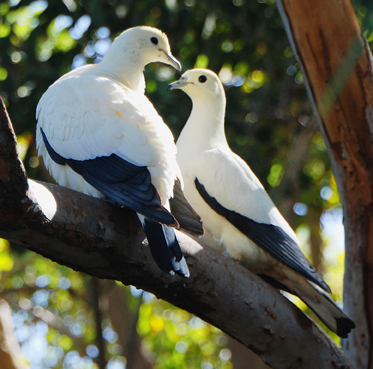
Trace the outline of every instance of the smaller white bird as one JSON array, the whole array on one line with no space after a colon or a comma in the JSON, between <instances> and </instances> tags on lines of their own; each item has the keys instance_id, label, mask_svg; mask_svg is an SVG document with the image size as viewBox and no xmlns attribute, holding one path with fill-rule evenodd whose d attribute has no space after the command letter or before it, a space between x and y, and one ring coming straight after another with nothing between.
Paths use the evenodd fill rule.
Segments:
<instances>
[{"instance_id":1,"label":"smaller white bird","mask_svg":"<svg viewBox=\"0 0 373 369\"><path fill-rule=\"evenodd\" d=\"M169 85L168 90L181 89L191 98L193 105L191 114L177 141L177 158L184 180L184 192L189 201L201 217L204 225L205 235L198 241L227 253L233 258L238 260L250 270L261 276L276 287L297 295L311 308L330 329L341 337L345 337L356 326L331 299L324 291L331 292L329 287L300 250L299 241L294 232L275 206L262 185L246 163L229 148L224 129L226 100L223 86L216 73L205 69L193 69L185 72L179 80Z\"/></svg>"},{"instance_id":2,"label":"smaller white bird","mask_svg":"<svg viewBox=\"0 0 373 369\"><path fill-rule=\"evenodd\" d=\"M149 27L135 27L125 31L115 39L101 62L77 68L58 79L44 94L40 100L37 109L37 121L36 140L39 153L43 158L47 168L58 184L98 198L106 198L117 204L131 209L137 212L145 230L153 257L161 269L172 274L176 272L186 277L190 276L189 271L176 237L173 227L179 227L179 223L170 212L169 200L174 196L174 186L177 186L177 200L183 212L182 218L193 218L195 229L201 233L201 225L198 218L184 198L181 190L180 173L176 160L176 149L172 133L144 94L145 82L143 71L147 64L160 61L181 71L180 63L172 56L167 36L159 30ZM183 223L189 227L188 219Z\"/></svg>"}]
</instances>

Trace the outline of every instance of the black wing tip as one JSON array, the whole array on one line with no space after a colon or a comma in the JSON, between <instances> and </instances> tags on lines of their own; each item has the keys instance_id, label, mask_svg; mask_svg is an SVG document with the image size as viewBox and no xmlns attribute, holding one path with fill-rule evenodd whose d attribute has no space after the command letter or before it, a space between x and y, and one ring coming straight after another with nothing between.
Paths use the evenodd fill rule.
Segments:
<instances>
[{"instance_id":1,"label":"black wing tip","mask_svg":"<svg viewBox=\"0 0 373 369\"><path fill-rule=\"evenodd\" d=\"M163 206L162 205L161 211L166 215L167 219L167 221L165 222L161 222L161 223L173 228L179 229L180 228L180 224L179 223L173 215Z\"/></svg>"},{"instance_id":2,"label":"black wing tip","mask_svg":"<svg viewBox=\"0 0 373 369\"><path fill-rule=\"evenodd\" d=\"M155 222L158 222L173 228L179 229L180 227L179 223L171 213L163 206L158 206L160 207L151 207L142 209L138 212L141 214Z\"/></svg>"},{"instance_id":3,"label":"black wing tip","mask_svg":"<svg viewBox=\"0 0 373 369\"><path fill-rule=\"evenodd\" d=\"M322 279L319 283L318 283L320 287L324 289L326 292L331 293L332 293L332 291L328 284Z\"/></svg>"},{"instance_id":4,"label":"black wing tip","mask_svg":"<svg viewBox=\"0 0 373 369\"><path fill-rule=\"evenodd\" d=\"M195 210L188 201L185 196L181 187L181 182L179 178L176 178L174 186L174 191L173 196L170 200L170 204L171 212L175 217L180 224L180 228L189 233L193 235L199 236L203 236L204 230L201 218Z\"/></svg>"},{"instance_id":5,"label":"black wing tip","mask_svg":"<svg viewBox=\"0 0 373 369\"><path fill-rule=\"evenodd\" d=\"M205 231L203 227L188 227L188 229L182 228L185 231L190 234L195 236L202 237L205 233Z\"/></svg>"},{"instance_id":6,"label":"black wing tip","mask_svg":"<svg viewBox=\"0 0 373 369\"><path fill-rule=\"evenodd\" d=\"M337 328L337 335L342 338L347 338L348 334L350 333L352 329L356 328L356 326L354 322L350 319L347 317L343 317L339 318L336 318Z\"/></svg>"}]
</instances>

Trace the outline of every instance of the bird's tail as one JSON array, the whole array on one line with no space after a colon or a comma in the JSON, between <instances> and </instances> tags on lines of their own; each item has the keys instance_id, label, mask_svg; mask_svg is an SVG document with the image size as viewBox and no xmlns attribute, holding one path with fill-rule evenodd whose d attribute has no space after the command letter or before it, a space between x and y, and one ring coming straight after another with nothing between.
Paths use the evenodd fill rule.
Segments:
<instances>
[{"instance_id":1,"label":"bird's tail","mask_svg":"<svg viewBox=\"0 0 373 369\"><path fill-rule=\"evenodd\" d=\"M188 278L190 275L188 267L181 250L174 229L153 221L138 214L138 216L141 222L147 237L152 256L160 269L172 275L176 273L184 277Z\"/></svg>"},{"instance_id":2,"label":"bird's tail","mask_svg":"<svg viewBox=\"0 0 373 369\"><path fill-rule=\"evenodd\" d=\"M346 315L330 297L322 290L317 286L309 284L311 285L309 287L313 289L313 293L303 293L305 292L302 288L302 291L297 290L297 295L307 304L327 327L332 331L342 338L347 338L348 333L352 330L355 326L354 322L349 318Z\"/></svg>"}]
</instances>

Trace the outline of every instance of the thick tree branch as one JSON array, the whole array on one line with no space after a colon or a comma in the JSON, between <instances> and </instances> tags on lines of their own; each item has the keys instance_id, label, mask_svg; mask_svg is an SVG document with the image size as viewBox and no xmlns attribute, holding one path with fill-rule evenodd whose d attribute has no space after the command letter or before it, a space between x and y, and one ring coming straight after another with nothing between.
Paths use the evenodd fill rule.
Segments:
<instances>
[{"instance_id":1,"label":"thick tree branch","mask_svg":"<svg viewBox=\"0 0 373 369\"><path fill-rule=\"evenodd\" d=\"M56 262L101 278L114 279L148 291L165 300L196 315L224 331L258 354L264 362L275 368L351 368L348 360L343 353L323 331L277 291L234 261L221 255L209 248L204 248L187 236L178 231L178 237L191 272L190 279L164 274L154 263L148 247L143 241L145 237L135 213L104 201L95 199L59 186L27 180L29 187L26 192L26 177L22 178L21 170L12 167L20 165L18 158L3 154L12 151L15 156L14 135L8 133L0 143L0 154L4 168L0 175L1 186L0 209L0 221L0 236L18 243ZM0 111L1 121L0 136L11 127L3 107Z\"/></svg>"},{"instance_id":2,"label":"thick tree branch","mask_svg":"<svg viewBox=\"0 0 373 369\"><path fill-rule=\"evenodd\" d=\"M369 47L361 36L361 31L353 9L349 0L333 1L326 2L322 0L307 1L289 0L277 0L278 5L285 27L303 74L314 111L320 122L320 127L328 148L338 186L344 213L344 218L346 249L346 263L344 305L346 311L355 322L357 327L346 342L345 349L355 365L360 368L373 368L373 220L373 147L372 143L373 127L373 77L372 56Z\"/></svg>"}]
</instances>

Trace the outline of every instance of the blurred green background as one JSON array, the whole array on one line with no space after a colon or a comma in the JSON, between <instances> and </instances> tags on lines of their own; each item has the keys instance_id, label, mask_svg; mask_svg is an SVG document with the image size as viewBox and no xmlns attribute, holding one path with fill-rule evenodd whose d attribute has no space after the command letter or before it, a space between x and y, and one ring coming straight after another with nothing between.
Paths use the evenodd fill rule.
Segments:
<instances>
[{"instance_id":1,"label":"blurred green background","mask_svg":"<svg viewBox=\"0 0 373 369\"><path fill-rule=\"evenodd\" d=\"M38 101L49 85L69 70L85 64L99 62L115 36L131 26L148 25L159 28L168 35L174 56L182 63L183 71L195 67L206 67L218 73L224 84L227 97L226 132L231 148L246 160L263 184L283 214L297 232L304 252L324 276L338 302L342 301L344 257L342 215L335 181L333 177L325 145L312 115L301 73L289 44L274 0L168 0L164 1L74 0L0 1L0 94L4 99L18 138L19 151L30 178L51 181L35 149L35 112ZM230 369L234 367L235 345L221 332L188 313L181 311L145 292L92 278L52 262L5 240L0 240L0 297L11 305L17 335L26 361L33 368L105 368L113 369L172 368ZM166 92L167 85L180 77L175 71L161 64L152 64L146 67L147 95L177 138L190 113L191 103L188 97L180 91ZM369 41L372 25L369 7L362 1L354 1L353 5ZM110 290L123 301L115 308L115 298L110 297ZM311 314L299 301L299 306Z\"/></svg>"}]
</instances>

